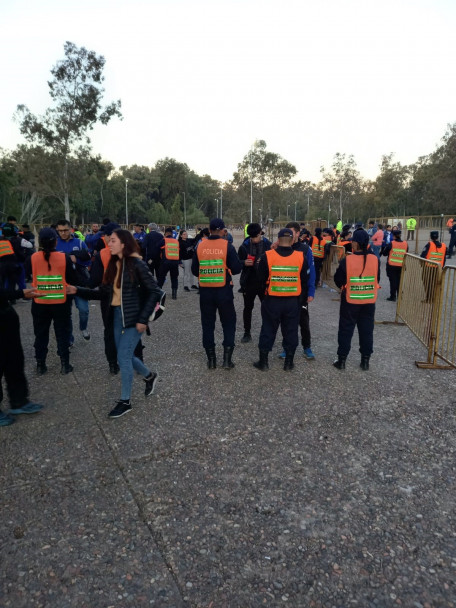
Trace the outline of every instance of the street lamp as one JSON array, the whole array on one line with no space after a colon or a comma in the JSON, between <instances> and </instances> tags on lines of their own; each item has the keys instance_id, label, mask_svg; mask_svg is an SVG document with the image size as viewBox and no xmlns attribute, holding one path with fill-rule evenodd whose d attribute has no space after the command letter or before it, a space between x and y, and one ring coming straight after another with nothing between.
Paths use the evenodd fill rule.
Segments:
<instances>
[{"instance_id":1,"label":"street lamp","mask_svg":"<svg viewBox=\"0 0 456 608\"><path fill-rule=\"evenodd\" d=\"M216 204L216 217L218 217L218 198L213 199L215 200Z\"/></svg>"},{"instance_id":2,"label":"street lamp","mask_svg":"<svg viewBox=\"0 0 456 608\"><path fill-rule=\"evenodd\" d=\"M294 206L295 204L295 210L294 219L296 222L297 216L297 201L295 201Z\"/></svg>"},{"instance_id":3,"label":"street lamp","mask_svg":"<svg viewBox=\"0 0 456 608\"><path fill-rule=\"evenodd\" d=\"M125 179L125 199L126 219L126 229L128 230L129 223L128 220L128 179L129 178Z\"/></svg>"},{"instance_id":4,"label":"street lamp","mask_svg":"<svg viewBox=\"0 0 456 608\"><path fill-rule=\"evenodd\" d=\"M184 199L184 226L185 230L187 229L186 218L186 196L185 192L182 192Z\"/></svg>"},{"instance_id":5,"label":"street lamp","mask_svg":"<svg viewBox=\"0 0 456 608\"><path fill-rule=\"evenodd\" d=\"M290 205L291 204L287 204L287 221L288 223L289 216L289 212L288 212Z\"/></svg>"},{"instance_id":6,"label":"street lamp","mask_svg":"<svg viewBox=\"0 0 456 608\"><path fill-rule=\"evenodd\" d=\"M222 209L223 201L223 184L222 182L220 190L221 189L220 206L220 219L223 219L223 213Z\"/></svg>"}]
</instances>

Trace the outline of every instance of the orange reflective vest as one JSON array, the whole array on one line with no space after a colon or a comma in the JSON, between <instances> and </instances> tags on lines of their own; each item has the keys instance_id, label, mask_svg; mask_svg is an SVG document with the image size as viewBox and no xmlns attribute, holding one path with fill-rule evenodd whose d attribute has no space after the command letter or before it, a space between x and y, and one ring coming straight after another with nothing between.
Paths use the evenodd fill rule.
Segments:
<instances>
[{"instance_id":1,"label":"orange reflective vest","mask_svg":"<svg viewBox=\"0 0 456 608\"><path fill-rule=\"evenodd\" d=\"M164 253L165 251L165 259L170 260L179 261L179 244L177 239L167 237L163 240L165 240Z\"/></svg>"},{"instance_id":2,"label":"orange reflective vest","mask_svg":"<svg viewBox=\"0 0 456 608\"><path fill-rule=\"evenodd\" d=\"M111 258L111 252L109 248L105 246L105 248L101 250L99 254L104 268L105 273L106 272L109 262Z\"/></svg>"},{"instance_id":3,"label":"orange reflective vest","mask_svg":"<svg viewBox=\"0 0 456 608\"><path fill-rule=\"evenodd\" d=\"M103 242L104 241L106 249L108 247L109 239L110 237L105 235L105 236L102 237Z\"/></svg>"},{"instance_id":4,"label":"orange reflective vest","mask_svg":"<svg viewBox=\"0 0 456 608\"><path fill-rule=\"evenodd\" d=\"M221 238L217 239L206 239L201 241L197 249L197 255L199 262L199 280L200 286L209 287L223 287L226 283L227 260L228 242L224 239Z\"/></svg>"},{"instance_id":5,"label":"orange reflective vest","mask_svg":"<svg viewBox=\"0 0 456 608\"><path fill-rule=\"evenodd\" d=\"M295 251L289 256L282 256L278 254L276 250L268 250L266 254L269 270L269 274L267 292L269 295L282 297L299 296L301 293L301 286L300 275L304 261L304 256L302 251Z\"/></svg>"},{"instance_id":6,"label":"orange reflective vest","mask_svg":"<svg viewBox=\"0 0 456 608\"><path fill-rule=\"evenodd\" d=\"M333 242L333 240L332 236L328 234L323 234L325 235L322 235L323 240L325 240L327 242Z\"/></svg>"},{"instance_id":7,"label":"orange reflective vest","mask_svg":"<svg viewBox=\"0 0 456 608\"><path fill-rule=\"evenodd\" d=\"M9 240L5 239L6 240L0 240L0 257L11 255L14 255L14 251L12 246Z\"/></svg>"},{"instance_id":8,"label":"orange reflective vest","mask_svg":"<svg viewBox=\"0 0 456 608\"><path fill-rule=\"evenodd\" d=\"M407 243L405 242L391 241L391 249L388 256L388 265L402 268L405 255L408 249Z\"/></svg>"},{"instance_id":9,"label":"orange reflective vest","mask_svg":"<svg viewBox=\"0 0 456 608\"><path fill-rule=\"evenodd\" d=\"M346 259L347 283L345 287L346 301L353 304L368 304L375 303L377 298L378 284L378 269L379 265L378 258L372 254L365 255L349 255ZM366 263L363 271L364 257L366 257Z\"/></svg>"},{"instance_id":10,"label":"orange reflective vest","mask_svg":"<svg viewBox=\"0 0 456 608\"><path fill-rule=\"evenodd\" d=\"M49 261L50 269L42 251L34 253L31 257L32 271L32 284L35 289L40 292L40 296L33 299L37 304L60 304L66 302L66 283L65 279L66 265L66 258L64 253L55 251L50 254Z\"/></svg>"},{"instance_id":11,"label":"orange reflective vest","mask_svg":"<svg viewBox=\"0 0 456 608\"><path fill-rule=\"evenodd\" d=\"M326 242L323 238L320 242L315 235L312 239L312 251L314 258L323 258L324 256L324 246Z\"/></svg>"},{"instance_id":12,"label":"orange reflective vest","mask_svg":"<svg viewBox=\"0 0 456 608\"><path fill-rule=\"evenodd\" d=\"M429 244L429 249L426 256L426 259L437 262L443 267L444 266L446 251L446 246L443 242L439 249L432 240Z\"/></svg>"}]
</instances>

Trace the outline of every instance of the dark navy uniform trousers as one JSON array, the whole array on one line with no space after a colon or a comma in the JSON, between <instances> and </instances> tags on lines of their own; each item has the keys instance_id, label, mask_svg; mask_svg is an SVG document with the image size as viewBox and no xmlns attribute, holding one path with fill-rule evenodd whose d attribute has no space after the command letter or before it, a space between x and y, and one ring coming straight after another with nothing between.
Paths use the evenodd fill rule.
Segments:
<instances>
[{"instance_id":1,"label":"dark navy uniform trousers","mask_svg":"<svg viewBox=\"0 0 456 608\"><path fill-rule=\"evenodd\" d=\"M337 354L343 356L348 356L351 348L351 342L355 328L357 325L359 336L359 350L362 355L369 356L373 353L373 336L375 312L375 304L352 304L346 302L345 291L341 295L340 312L338 336L338 349Z\"/></svg>"},{"instance_id":2,"label":"dark navy uniform trousers","mask_svg":"<svg viewBox=\"0 0 456 608\"><path fill-rule=\"evenodd\" d=\"M298 332L301 309L300 304L300 298L295 296L285 297L267 295L261 304L262 324L259 340L259 350L271 351L275 341L276 335L280 325L283 338L283 348L287 352L293 355L298 345Z\"/></svg>"},{"instance_id":3,"label":"dark navy uniform trousers","mask_svg":"<svg viewBox=\"0 0 456 608\"><path fill-rule=\"evenodd\" d=\"M202 287L200 284L200 305L203 340L203 348L212 348L216 345L214 335L217 309L218 310L224 336L223 347L234 347L235 343L236 317L236 312L234 306L233 288L230 284L223 287Z\"/></svg>"}]
</instances>

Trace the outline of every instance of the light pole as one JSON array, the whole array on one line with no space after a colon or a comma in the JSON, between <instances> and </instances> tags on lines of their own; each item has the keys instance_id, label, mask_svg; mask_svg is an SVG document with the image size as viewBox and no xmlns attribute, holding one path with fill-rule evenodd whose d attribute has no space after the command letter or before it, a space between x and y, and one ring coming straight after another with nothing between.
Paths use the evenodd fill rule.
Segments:
<instances>
[{"instance_id":1,"label":"light pole","mask_svg":"<svg viewBox=\"0 0 456 608\"><path fill-rule=\"evenodd\" d=\"M289 215L289 210L288 212L290 205L291 204L287 204L287 221L288 223Z\"/></svg>"},{"instance_id":2,"label":"light pole","mask_svg":"<svg viewBox=\"0 0 456 608\"><path fill-rule=\"evenodd\" d=\"M186 219L186 196L185 192L182 192L184 199L184 226L185 230L187 230Z\"/></svg>"},{"instance_id":3,"label":"light pole","mask_svg":"<svg viewBox=\"0 0 456 608\"><path fill-rule=\"evenodd\" d=\"M253 221L253 180L252 159L252 151L250 148L250 154L249 158L250 162L250 180L251 184L250 207L250 223L254 222Z\"/></svg>"},{"instance_id":4,"label":"light pole","mask_svg":"<svg viewBox=\"0 0 456 608\"><path fill-rule=\"evenodd\" d=\"M295 201L294 206L295 204L295 210L294 219L296 222L297 216L297 201Z\"/></svg>"},{"instance_id":5,"label":"light pole","mask_svg":"<svg viewBox=\"0 0 456 608\"><path fill-rule=\"evenodd\" d=\"M220 206L220 219L223 219L223 213L222 209L223 201L223 184L222 182L220 190L221 189Z\"/></svg>"},{"instance_id":6,"label":"light pole","mask_svg":"<svg viewBox=\"0 0 456 608\"><path fill-rule=\"evenodd\" d=\"M215 200L216 204L216 217L218 217L218 198L213 199Z\"/></svg>"},{"instance_id":7,"label":"light pole","mask_svg":"<svg viewBox=\"0 0 456 608\"><path fill-rule=\"evenodd\" d=\"M126 219L126 229L128 230L129 223L128 220L128 179L129 178L125 179L125 199Z\"/></svg>"}]
</instances>

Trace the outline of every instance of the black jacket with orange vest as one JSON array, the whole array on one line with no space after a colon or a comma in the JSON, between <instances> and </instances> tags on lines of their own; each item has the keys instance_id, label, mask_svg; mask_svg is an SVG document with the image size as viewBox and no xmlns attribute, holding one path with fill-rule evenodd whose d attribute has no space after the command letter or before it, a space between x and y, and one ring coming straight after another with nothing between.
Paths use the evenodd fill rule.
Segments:
<instances>
[{"instance_id":1,"label":"black jacket with orange vest","mask_svg":"<svg viewBox=\"0 0 456 608\"><path fill-rule=\"evenodd\" d=\"M344 287L347 283L347 271L346 262L347 258L345 256L341 261L334 275L334 281L338 288ZM378 259L373 252L369 250L367 253L368 256L373 256L377 259L378 265L378 271L377 280L380 284L380 263ZM351 255L363 256L363 252L356 252Z\"/></svg>"},{"instance_id":2,"label":"black jacket with orange vest","mask_svg":"<svg viewBox=\"0 0 456 608\"><path fill-rule=\"evenodd\" d=\"M309 266L306 257L303 252L296 251L290 247L277 246L276 253L279 255L286 258L295 253L302 253L303 257L303 262L299 276L301 285L301 296L288 296L291 297L299 297L303 300L307 299L308 289L308 282ZM261 286L261 290L266 294L269 277L269 266L266 254L263 254L258 265L258 278ZM268 296L266 297L281 297L279 296Z\"/></svg>"}]
</instances>

